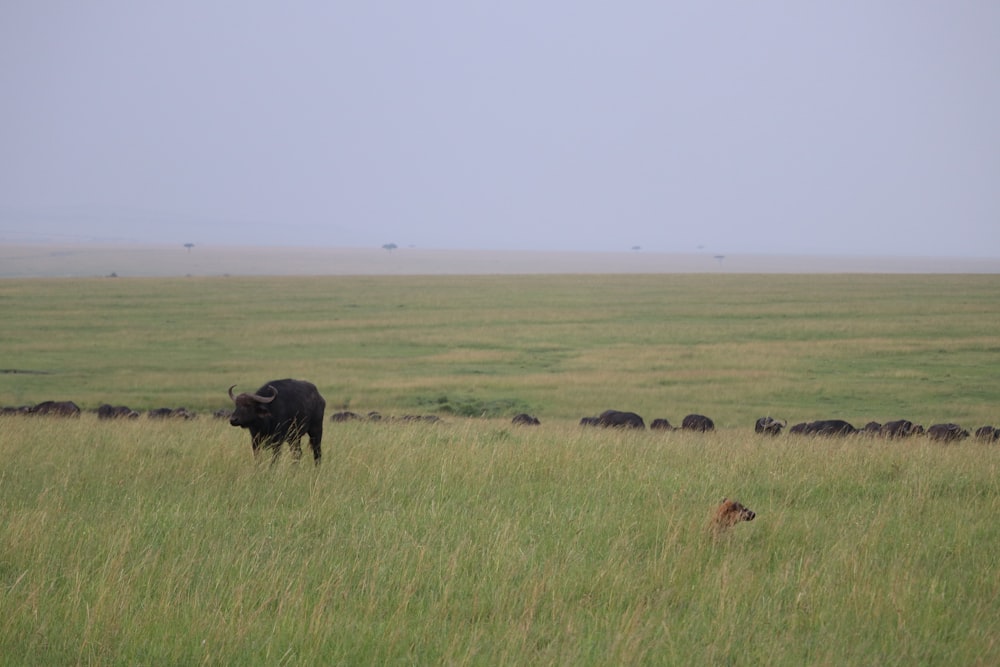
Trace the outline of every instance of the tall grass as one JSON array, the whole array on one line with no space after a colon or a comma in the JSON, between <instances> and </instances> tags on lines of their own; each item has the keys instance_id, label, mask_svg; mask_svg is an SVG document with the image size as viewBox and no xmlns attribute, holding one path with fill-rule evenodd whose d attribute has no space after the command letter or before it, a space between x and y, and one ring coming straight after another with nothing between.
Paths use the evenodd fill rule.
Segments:
<instances>
[{"instance_id":1,"label":"tall grass","mask_svg":"<svg viewBox=\"0 0 1000 667\"><path fill-rule=\"evenodd\" d=\"M1000 657L1000 584L994 568L1000 506L1000 448L967 442L953 447L915 441L759 439L735 430L706 434L613 432L554 422L535 429L511 427L505 420L450 420L443 424L355 423L328 425L324 466L254 466L245 433L213 420L164 424L145 421L107 424L88 416L78 420L3 418L0 488L3 533L0 560L0 652L6 664L830 664L995 664ZM739 497L759 514L716 540L708 530L709 513L723 495Z\"/></svg>"},{"instance_id":2,"label":"tall grass","mask_svg":"<svg viewBox=\"0 0 1000 667\"><path fill-rule=\"evenodd\" d=\"M949 446L914 440L756 438L750 426L763 413L795 421L839 416L858 423L904 417L923 422L996 423L1000 277L992 276L676 276L665 275L0 281L0 405L67 399L91 409L104 402L146 408L183 405L204 412L226 405L225 387L253 388L269 379L292 376L315 381L333 409L439 413L444 423L327 422L323 466L253 465L247 433L206 417L188 423L0 417L0 662L7 664L586 664L937 665L1000 663L1000 582L995 573L1000 448L971 441ZM578 419L611 406L678 421L687 411L709 414L721 428L711 435L580 429ZM716 540L706 525L722 496L736 497L759 513ZM542 427L514 428L509 414L522 408L540 415Z\"/></svg>"}]
</instances>

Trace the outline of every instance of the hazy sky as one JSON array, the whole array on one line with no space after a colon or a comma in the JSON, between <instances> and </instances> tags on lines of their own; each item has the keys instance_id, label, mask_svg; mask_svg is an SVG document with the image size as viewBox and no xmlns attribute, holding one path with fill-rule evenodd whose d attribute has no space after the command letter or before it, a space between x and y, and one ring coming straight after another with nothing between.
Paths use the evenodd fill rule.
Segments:
<instances>
[{"instance_id":1,"label":"hazy sky","mask_svg":"<svg viewBox=\"0 0 1000 667\"><path fill-rule=\"evenodd\" d=\"M0 241L132 240L165 243L344 246L585 250L822 253L1000 256L1000 1L972 0L630 2L478 0L296 2L212 1L5 0L0 7Z\"/></svg>"}]
</instances>

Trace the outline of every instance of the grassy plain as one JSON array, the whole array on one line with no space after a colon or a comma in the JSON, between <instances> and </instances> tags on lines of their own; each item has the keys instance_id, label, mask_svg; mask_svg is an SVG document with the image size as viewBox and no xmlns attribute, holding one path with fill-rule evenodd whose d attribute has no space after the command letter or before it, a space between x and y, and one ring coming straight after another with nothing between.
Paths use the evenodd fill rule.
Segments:
<instances>
[{"instance_id":1,"label":"grassy plain","mask_svg":"<svg viewBox=\"0 0 1000 667\"><path fill-rule=\"evenodd\" d=\"M145 409L166 406L208 410L226 406L228 385L252 390L268 379L299 376L316 382L331 407L392 413L449 411L500 416L520 407L549 419L574 419L612 407L677 421L688 412L706 413L723 426L744 426L765 413L795 421L835 416L862 423L905 417L919 422L954 421L971 425L996 420L1000 391L995 372L1000 348L1000 276L742 275L534 276L112 279L0 281L0 341L0 406L69 399L88 409L105 402Z\"/></svg>"},{"instance_id":2,"label":"grassy plain","mask_svg":"<svg viewBox=\"0 0 1000 667\"><path fill-rule=\"evenodd\" d=\"M1000 540L1000 447L970 441L948 446L917 440L755 438L751 426L756 417L955 421L970 427L997 422L1000 276L564 276L113 279L1 281L0 405L69 398L87 409L106 401L141 408L184 405L204 412L225 406L228 384L249 388L279 376L316 381L332 409L441 414L444 423L328 423L323 466L253 466L247 434L208 417L180 424L0 417L0 662L7 664L476 664L990 665L1000 662L1000 586L994 557ZM631 433L578 428L575 421L611 406L678 421L686 412L704 412L721 426L715 434ZM758 511L758 519L716 540L706 530L711 508L726 494ZM538 414L542 427L513 428L508 419L517 408Z\"/></svg>"}]
</instances>

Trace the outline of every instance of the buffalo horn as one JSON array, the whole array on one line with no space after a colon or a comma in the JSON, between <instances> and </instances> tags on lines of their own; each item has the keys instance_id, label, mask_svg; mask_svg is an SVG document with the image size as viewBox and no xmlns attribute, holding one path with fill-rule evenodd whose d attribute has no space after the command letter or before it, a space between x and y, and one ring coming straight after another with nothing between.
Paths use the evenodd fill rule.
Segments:
<instances>
[{"instance_id":1,"label":"buffalo horn","mask_svg":"<svg viewBox=\"0 0 1000 667\"><path fill-rule=\"evenodd\" d=\"M272 396L262 396L255 394L249 394L250 398L260 403L266 404L272 402L276 397L278 393L277 389L272 384L267 386L274 392ZM235 402L236 398L233 393L233 388L237 385L233 384L228 390L229 397Z\"/></svg>"},{"instance_id":2,"label":"buffalo horn","mask_svg":"<svg viewBox=\"0 0 1000 667\"><path fill-rule=\"evenodd\" d=\"M250 395L252 399L260 403L266 404L272 402L276 397L278 393L277 389L272 385L267 386L273 391L273 395L267 397L254 394Z\"/></svg>"}]
</instances>

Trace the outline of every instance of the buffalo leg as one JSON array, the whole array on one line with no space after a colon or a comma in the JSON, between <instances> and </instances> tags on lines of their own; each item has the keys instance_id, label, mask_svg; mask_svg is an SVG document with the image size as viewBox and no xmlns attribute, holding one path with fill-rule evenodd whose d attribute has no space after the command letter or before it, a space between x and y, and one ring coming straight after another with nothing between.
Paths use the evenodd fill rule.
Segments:
<instances>
[{"instance_id":1,"label":"buffalo leg","mask_svg":"<svg viewBox=\"0 0 1000 667\"><path fill-rule=\"evenodd\" d=\"M296 438L288 443L291 451L292 459L294 463L298 463L301 459L302 454L301 443L300 438Z\"/></svg>"},{"instance_id":2,"label":"buffalo leg","mask_svg":"<svg viewBox=\"0 0 1000 667\"><path fill-rule=\"evenodd\" d=\"M309 434L309 443L313 453L315 465L320 465L322 455L321 446L321 433L316 433L314 432Z\"/></svg>"}]
</instances>

